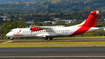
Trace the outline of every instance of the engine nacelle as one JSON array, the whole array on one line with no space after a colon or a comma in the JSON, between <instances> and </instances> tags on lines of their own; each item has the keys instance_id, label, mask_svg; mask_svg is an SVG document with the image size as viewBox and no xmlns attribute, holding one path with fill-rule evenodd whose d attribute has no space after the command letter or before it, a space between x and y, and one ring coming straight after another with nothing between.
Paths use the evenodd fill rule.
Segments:
<instances>
[{"instance_id":1,"label":"engine nacelle","mask_svg":"<svg viewBox=\"0 0 105 59\"><path fill-rule=\"evenodd\" d=\"M42 30L42 29L35 27L33 27L29 30L36 31Z\"/></svg>"}]
</instances>

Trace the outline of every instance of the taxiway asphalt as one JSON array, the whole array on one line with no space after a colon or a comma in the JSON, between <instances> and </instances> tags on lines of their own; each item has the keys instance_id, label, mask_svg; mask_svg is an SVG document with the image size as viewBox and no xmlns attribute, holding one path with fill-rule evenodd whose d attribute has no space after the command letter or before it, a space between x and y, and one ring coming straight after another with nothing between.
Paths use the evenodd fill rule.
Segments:
<instances>
[{"instance_id":1,"label":"taxiway asphalt","mask_svg":"<svg viewBox=\"0 0 105 59\"><path fill-rule=\"evenodd\" d=\"M31 59L34 58L43 59L47 59L45 58L49 59L47 58L54 59L52 58L57 59L57 58L60 59L75 58L86 58L84 59L89 58L93 59L92 58L94 59L95 58L99 59L97 58L101 59L99 58L105 58L105 47L38 47L34 48L0 48L0 59L5 58L9 58L20 59L18 58L22 59L20 58L29 59L27 58Z\"/></svg>"},{"instance_id":2,"label":"taxiway asphalt","mask_svg":"<svg viewBox=\"0 0 105 59\"><path fill-rule=\"evenodd\" d=\"M105 59L105 47L36 47L34 48L0 48L0 59ZM105 40L104 38L96 38L98 39L94 38L96 39L60 39L48 40L48 41L40 39L20 39L16 40L16 39L12 41L10 40L0 40L0 43L13 43L28 42L104 42Z\"/></svg>"}]
</instances>

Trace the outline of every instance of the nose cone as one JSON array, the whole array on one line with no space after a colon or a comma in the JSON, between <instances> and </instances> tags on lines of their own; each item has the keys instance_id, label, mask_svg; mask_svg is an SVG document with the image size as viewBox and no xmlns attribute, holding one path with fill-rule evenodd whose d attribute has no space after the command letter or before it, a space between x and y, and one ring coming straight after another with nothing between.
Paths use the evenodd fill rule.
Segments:
<instances>
[{"instance_id":1,"label":"nose cone","mask_svg":"<svg viewBox=\"0 0 105 59\"><path fill-rule=\"evenodd\" d=\"M8 37L9 35L7 32L6 36Z\"/></svg>"},{"instance_id":2,"label":"nose cone","mask_svg":"<svg viewBox=\"0 0 105 59\"><path fill-rule=\"evenodd\" d=\"M11 36L10 33L7 33L6 36L9 37Z\"/></svg>"}]
</instances>

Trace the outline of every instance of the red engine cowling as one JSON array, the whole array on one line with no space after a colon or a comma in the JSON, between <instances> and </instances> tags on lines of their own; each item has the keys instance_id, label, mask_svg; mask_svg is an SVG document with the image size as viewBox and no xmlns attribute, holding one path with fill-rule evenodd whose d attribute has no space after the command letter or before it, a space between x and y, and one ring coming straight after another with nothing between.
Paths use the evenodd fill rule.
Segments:
<instances>
[{"instance_id":1,"label":"red engine cowling","mask_svg":"<svg viewBox=\"0 0 105 59\"><path fill-rule=\"evenodd\" d=\"M42 29L35 27L33 27L29 30L36 31L42 30Z\"/></svg>"}]
</instances>

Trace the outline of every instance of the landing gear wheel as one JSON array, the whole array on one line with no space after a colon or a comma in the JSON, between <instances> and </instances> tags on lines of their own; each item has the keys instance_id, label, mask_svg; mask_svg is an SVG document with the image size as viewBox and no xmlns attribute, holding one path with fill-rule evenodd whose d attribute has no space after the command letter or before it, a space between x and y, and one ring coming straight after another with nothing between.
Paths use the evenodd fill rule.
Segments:
<instances>
[{"instance_id":1,"label":"landing gear wheel","mask_svg":"<svg viewBox=\"0 0 105 59\"><path fill-rule=\"evenodd\" d=\"M11 37L11 40L15 39Z\"/></svg>"},{"instance_id":2,"label":"landing gear wheel","mask_svg":"<svg viewBox=\"0 0 105 59\"><path fill-rule=\"evenodd\" d=\"M51 40L53 40L53 38L48 38Z\"/></svg>"},{"instance_id":3,"label":"landing gear wheel","mask_svg":"<svg viewBox=\"0 0 105 59\"><path fill-rule=\"evenodd\" d=\"M48 38L47 37L43 37L43 39L48 40Z\"/></svg>"}]
</instances>

